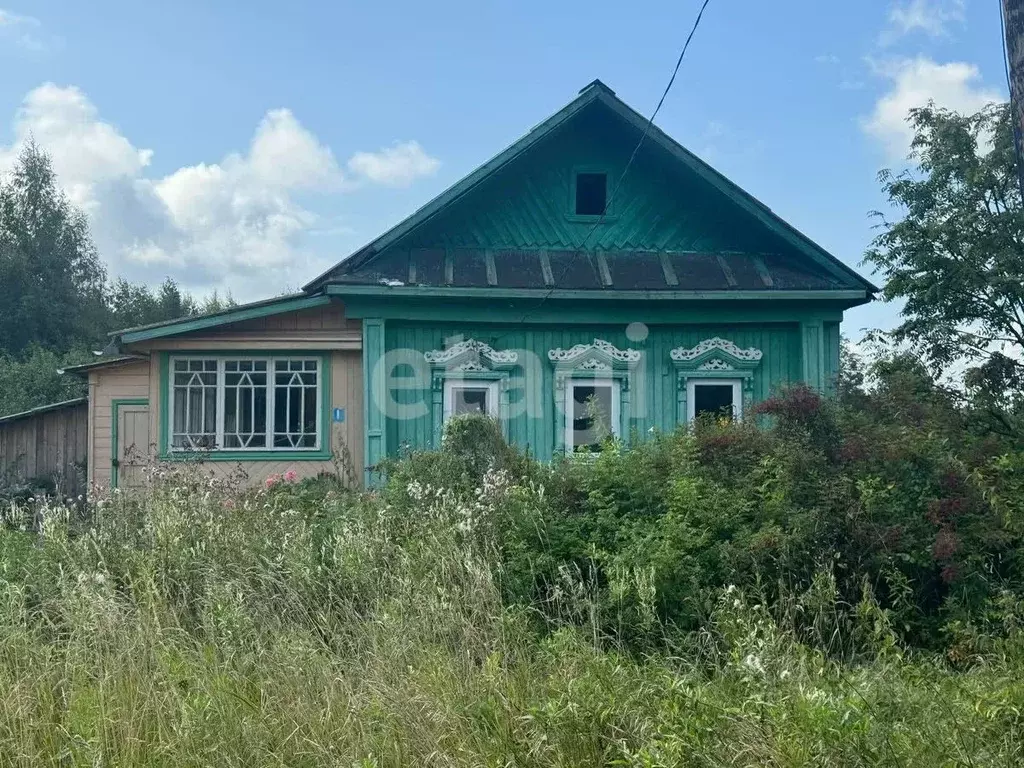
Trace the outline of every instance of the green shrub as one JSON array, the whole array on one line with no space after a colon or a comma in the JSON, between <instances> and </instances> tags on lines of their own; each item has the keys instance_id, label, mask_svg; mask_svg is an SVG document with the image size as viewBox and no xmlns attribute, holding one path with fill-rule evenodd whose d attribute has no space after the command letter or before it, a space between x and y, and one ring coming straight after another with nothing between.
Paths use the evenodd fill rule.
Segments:
<instances>
[{"instance_id":1,"label":"green shrub","mask_svg":"<svg viewBox=\"0 0 1024 768\"><path fill-rule=\"evenodd\" d=\"M609 440L600 453L541 464L506 445L495 422L481 418L453 419L440 451L423 451L387 461L385 487L362 493L329 476L296 482L286 474L255 490L242 490L237 478L212 478L201 465L158 467L151 490L96 498L83 515L47 500L31 509L38 535L10 513L0 529L0 750L4 764L475 765L902 764L1012 765L1021 762L1024 652L1020 454L972 437L956 442L925 415L889 403L833 404L792 389L768 401L765 426L708 421L627 447Z\"/></svg>"}]
</instances>

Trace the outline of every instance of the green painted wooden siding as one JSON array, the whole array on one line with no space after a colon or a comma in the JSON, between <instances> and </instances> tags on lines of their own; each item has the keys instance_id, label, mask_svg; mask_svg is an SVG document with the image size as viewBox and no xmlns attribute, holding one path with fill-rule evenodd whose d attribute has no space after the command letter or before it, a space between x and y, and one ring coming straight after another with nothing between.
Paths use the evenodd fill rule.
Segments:
<instances>
[{"instance_id":1,"label":"green painted wooden siding","mask_svg":"<svg viewBox=\"0 0 1024 768\"><path fill-rule=\"evenodd\" d=\"M840 370L840 324L827 322L823 325L826 369L825 392L834 393Z\"/></svg>"},{"instance_id":2,"label":"green painted wooden siding","mask_svg":"<svg viewBox=\"0 0 1024 768\"><path fill-rule=\"evenodd\" d=\"M484 181L477 189L392 246L396 249L460 247L491 248L577 248L592 229L592 220L576 220L572 193L575 170L606 170L610 196L637 141L632 131L606 111L594 108L569 125L558 130L531 151ZM636 250L689 250L793 253L794 249L737 207L704 181L681 168L652 142L640 151L620 189L615 190L608 217L586 242L589 249Z\"/></svg>"},{"instance_id":3,"label":"green painted wooden siding","mask_svg":"<svg viewBox=\"0 0 1024 768\"><path fill-rule=\"evenodd\" d=\"M645 342L637 343L627 340L624 326L546 327L513 328L495 325L411 324L388 321L385 334L387 351L409 349L420 353L444 347L445 339L460 335L489 343L496 349L529 350L541 360L542 381L533 383L532 395L543 409L541 418L531 418L524 414L511 418L507 428L510 440L531 450L538 458L551 459L556 430L564 427L556 418L554 369L547 357L548 350L557 347L566 348L601 338L620 348L632 347L644 351L642 382L645 413L632 421L632 426L643 436L652 427L666 432L676 427L676 374L669 356L670 349L680 346L691 347L708 338L721 335L742 347L758 347L765 354L754 376L754 400L762 400L778 385L799 380L801 372L801 338L799 325L794 324L760 325L652 326ZM424 448L433 445L434 427L430 413L431 393L428 382L423 389L396 389L390 392L397 402L408 404L423 402L425 414L419 418L400 420L388 413L386 444L391 454L403 447ZM512 405L522 396L522 377L520 368L512 372ZM630 394L633 406L637 408L639 392ZM400 377L410 371L397 369L391 375Z\"/></svg>"}]
</instances>

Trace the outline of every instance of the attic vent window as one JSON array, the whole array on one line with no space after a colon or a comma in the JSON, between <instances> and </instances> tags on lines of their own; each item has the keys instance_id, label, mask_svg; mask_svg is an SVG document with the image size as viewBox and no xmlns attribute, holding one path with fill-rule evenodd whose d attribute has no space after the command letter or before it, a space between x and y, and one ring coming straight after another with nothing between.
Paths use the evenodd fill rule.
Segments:
<instances>
[{"instance_id":1,"label":"attic vent window","mask_svg":"<svg viewBox=\"0 0 1024 768\"><path fill-rule=\"evenodd\" d=\"M607 197L607 175L604 173L581 172L576 174L575 215L600 216L606 213Z\"/></svg>"}]
</instances>

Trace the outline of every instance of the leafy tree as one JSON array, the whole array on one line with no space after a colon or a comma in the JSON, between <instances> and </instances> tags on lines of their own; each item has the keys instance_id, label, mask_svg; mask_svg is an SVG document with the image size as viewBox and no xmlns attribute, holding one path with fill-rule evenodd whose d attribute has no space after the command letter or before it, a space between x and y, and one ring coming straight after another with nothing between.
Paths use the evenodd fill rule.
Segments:
<instances>
[{"instance_id":1,"label":"leafy tree","mask_svg":"<svg viewBox=\"0 0 1024 768\"><path fill-rule=\"evenodd\" d=\"M169 278L154 292L142 284L135 284L119 278L110 287L108 295L109 317L109 329L119 329L160 322L184 316L196 314L199 310L195 301L187 294L183 293L175 282Z\"/></svg>"},{"instance_id":2,"label":"leafy tree","mask_svg":"<svg viewBox=\"0 0 1024 768\"><path fill-rule=\"evenodd\" d=\"M0 185L0 284L4 289L0 294L0 350L17 354L34 343L63 352L95 337L105 314L103 300L105 271L90 237L85 215L73 206L59 187L49 157L31 140L25 145L11 174Z\"/></svg>"},{"instance_id":3,"label":"leafy tree","mask_svg":"<svg viewBox=\"0 0 1024 768\"><path fill-rule=\"evenodd\" d=\"M92 359L89 349L102 344L108 331L224 309L235 304L231 298L221 299L216 293L198 302L169 278L156 290L120 279L106 285L106 271L93 244L85 215L73 206L59 186L47 153L31 140L22 151L10 176L0 180L0 313L0 414L11 413L84 394L81 380L58 376L56 369Z\"/></svg>"},{"instance_id":4,"label":"leafy tree","mask_svg":"<svg viewBox=\"0 0 1024 768\"><path fill-rule=\"evenodd\" d=\"M1004 104L990 106L973 115L962 115L930 105L912 110L909 119L915 131L910 158L915 166L898 174L885 169L879 176L890 203L901 212L901 218L891 219L876 211L881 230L864 259L886 276L885 299L905 301L902 323L892 332L895 340L909 342L925 353L936 372L960 361L972 366L964 380L977 406L991 417L993 427L1007 434L1024 434L1020 417L1024 376L1024 222L1009 108Z\"/></svg>"},{"instance_id":5,"label":"leafy tree","mask_svg":"<svg viewBox=\"0 0 1024 768\"><path fill-rule=\"evenodd\" d=\"M79 377L69 375L59 376L57 370L76 363L87 362L94 357L86 349L74 349L62 354L33 344L20 358L0 354L0 416L16 413L40 406L84 396L86 392L85 382Z\"/></svg>"}]
</instances>

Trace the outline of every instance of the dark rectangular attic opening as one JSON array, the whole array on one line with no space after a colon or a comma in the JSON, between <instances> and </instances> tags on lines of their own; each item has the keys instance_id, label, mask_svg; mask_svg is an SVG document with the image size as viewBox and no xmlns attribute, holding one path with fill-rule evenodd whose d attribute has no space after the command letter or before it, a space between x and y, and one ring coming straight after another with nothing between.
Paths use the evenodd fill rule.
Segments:
<instances>
[{"instance_id":1,"label":"dark rectangular attic opening","mask_svg":"<svg viewBox=\"0 0 1024 768\"><path fill-rule=\"evenodd\" d=\"M575 215L586 215L599 216L605 214L607 201L607 176L603 173L577 173L576 179Z\"/></svg>"}]
</instances>

